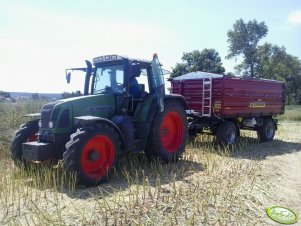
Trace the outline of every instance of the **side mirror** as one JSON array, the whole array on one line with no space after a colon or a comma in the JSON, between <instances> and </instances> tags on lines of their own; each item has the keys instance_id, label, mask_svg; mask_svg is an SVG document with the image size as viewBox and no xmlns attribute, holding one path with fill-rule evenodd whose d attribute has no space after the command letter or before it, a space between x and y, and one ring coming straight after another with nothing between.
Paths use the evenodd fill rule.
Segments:
<instances>
[{"instance_id":1,"label":"side mirror","mask_svg":"<svg viewBox=\"0 0 301 226\"><path fill-rule=\"evenodd\" d=\"M66 73L66 80L69 85L71 78L71 72L67 72L69 73Z\"/></svg>"}]
</instances>

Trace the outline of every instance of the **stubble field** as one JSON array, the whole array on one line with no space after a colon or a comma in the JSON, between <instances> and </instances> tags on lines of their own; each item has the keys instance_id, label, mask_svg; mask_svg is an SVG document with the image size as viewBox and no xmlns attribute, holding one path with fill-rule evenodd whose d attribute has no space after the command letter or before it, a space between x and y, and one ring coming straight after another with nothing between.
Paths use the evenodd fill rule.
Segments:
<instances>
[{"instance_id":1,"label":"stubble field","mask_svg":"<svg viewBox=\"0 0 301 226\"><path fill-rule=\"evenodd\" d=\"M292 108L281 119L274 142L258 143L255 132L243 132L240 140L236 146L230 149L215 146L213 137L206 135L198 136L195 141L187 145L185 153L179 162L170 164L163 164L157 161L147 162L143 154L127 155L123 157L120 167L114 170L112 177L110 181L97 187L86 187L76 186L74 176L66 173L63 168L61 162L56 166L33 167L27 171L15 167L10 159L9 152L10 140L14 132L26 119L21 115L40 111L44 102L25 102L17 103L0 104L0 225L270 225L274 223L265 215L265 207L277 204L289 207L301 214L301 122L288 120L298 120L299 111Z\"/></svg>"}]
</instances>

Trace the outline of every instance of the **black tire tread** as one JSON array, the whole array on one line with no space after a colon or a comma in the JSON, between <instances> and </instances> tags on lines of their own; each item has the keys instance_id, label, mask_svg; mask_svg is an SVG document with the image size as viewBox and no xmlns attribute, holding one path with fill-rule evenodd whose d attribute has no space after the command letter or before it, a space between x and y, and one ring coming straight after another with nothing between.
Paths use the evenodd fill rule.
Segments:
<instances>
[{"instance_id":1,"label":"black tire tread","mask_svg":"<svg viewBox=\"0 0 301 226\"><path fill-rule=\"evenodd\" d=\"M22 143L26 142L29 137L30 136L34 133L37 133L39 129L38 124L38 120L34 120L36 121L30 121L27 123L26 124L22 124L18 130L15 133L11 141L10 154L10 155L16 166L26 165L26 163L22 156Z\"/></svg>"},{"instance_id":2,"label":"black tire tread","mask_svg":"<svg viewBox=\"0 0 301 226\"><path fill-rule=\"evenodd\" d=\"M229 127L233 126L235 128L236 132L236 135L235 142L234 142L235 144L238 137L238 131L236 126L234 122L230 121L223 121L218 127L216 133L216 141L218 145L228 146L229 144L227 142L227 131Z\"/></svg>"},{"instance_id":3,"label":"black tire tread","mask_svg":"<svg viewBox=\"0 0 301 226\"><path fill-rule=\"evenodd\" d=\"M114 144L115 148L114 159L112 166L112 168L118 165L121 158L122 150L121 138L119 136L118 132L112 127L105 124L100 123L92 127L86 127L80 128L74 133L70 136L70 140L65 144L66 150L63 154L64 164L65 169L70 172L75 172L77 175L78 183L84 184L89 186L94 185L105 182L110 173L110 169L107 176L100 178L97 181L87 178L84 174L81 169L80 163L78 160L82 150L81 151L82 147L89 137L97 133L104 133L113 134Z\"/></svg>"},{"instance_id":4,"label":"black tire tread","mask_svg":"<svg viewBox=\"0 0 301 226\"><path fill-rule=\"evenodd\" d=\"M260 142L268 142L273 140L275 134L276 126L274 121L272 120L274 119L269 118L265 118L263 122L263 126L258 128L257 133L258 137ZM274 129L273 136L269 138L268 136L267 138L266 131L266 127L269 123L273 123L274 125Z\"/></svg>"},{"instance_id":5,"label":"black tire tread","mask_svg":"<svg viewBox=\"0 0 301 226\"><path fill-rule=\"evenodd\" d=\"M164 162L177 162L185 150L185 148L188 138L188 132L187 128L188 122L187 124L187 119L184 107L177 101L175 100L169 100L164 103L164 110L165 111L161 112L158 111L152 124L148 137L148 139L145 151L146 157L151 160L155 158L156 160L156 158ZM162 146L160 137L159 132L160 134L160 129L159 129L163 118L167 112L171 111L172 110L177 112L180 114L183 124L184 131L184 135L182 141L182 142L179 148L175 153L171 154L167 153Z\"/></svg>"}]
</instances>

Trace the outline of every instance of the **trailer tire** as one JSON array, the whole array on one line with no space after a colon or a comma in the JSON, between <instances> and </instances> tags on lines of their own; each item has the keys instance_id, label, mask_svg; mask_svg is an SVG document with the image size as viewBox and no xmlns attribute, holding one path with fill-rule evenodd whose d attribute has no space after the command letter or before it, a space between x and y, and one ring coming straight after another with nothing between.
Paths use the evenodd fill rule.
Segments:
<instances>
[{"instance_id":1,"label":"trailer tire","mask_svg":"<svg viewBox=\"0 0 301 226\"><path fill-rule=\"evenodd\" d=\"M27 123L20 126L19 130L16 131L14 137L12 138L10 150L10 154L13 161L16 166L22 166L27 167L28 164L22 155L22 143L28 142L35 141L38 139L37 133L39 129L38 124L38 120L34 120L36 121L31 121Z\"/></svg>"},{"instance_id":2,"label":"trailer tire","mask_svg":"<svg viewBox=\"0 0 301 226\"><path fill-rule=\"evenodd\" d=\"M238 129L234 122L230 121L224 121L226 122L222 122L218 127L216 133L216 140L219 145L227 146L235 144L237 140L239 132L238 133Z\"/></svg>"},{"instance_id":3,"label":"trailer tire","mask_svg":"<svg viewBox=\"0 0 301 226\"><path fill-rule=\"evenodd\" d=\"M276 125L274 121L270 118L266 118L263 120L263 124L262 126L258 128L257 133L258 137L260 141L261 142L265 142L272 141L274 137L276 128Z\"/></svg>"},{"instance_id":4,"label":"trailer tire","mask_svg":"<svg viewBox=\"0 0 301 226\"><path fill-rule=\"evenodd\" d=\"M93 186L107 181L113 168L119 163L122 152L121 139L116 129L106 124L98 124L97 126L85 127L78 129L75 133L70 136L70 141L66 143L66 150L63 154L64 162L64 166L67 171L76 173L77 178L77 182L89 186Z\"/></svg>"},{"instance_id":5,"label":"trailer tire","mask_svg":"<svg viewBox=\"0 0 301 226\"><path fill-rule=\"evenodd\" d=\"M165 163L178 161L183 152L184 152L188 137L187 126L188 126L187 119L184 107L178 101L174 100L169 100L165 102L164 111L157 113L151 127L145 151L146 155L148 159L152 159L157 158Z\"/></svg>"}]
</instances>

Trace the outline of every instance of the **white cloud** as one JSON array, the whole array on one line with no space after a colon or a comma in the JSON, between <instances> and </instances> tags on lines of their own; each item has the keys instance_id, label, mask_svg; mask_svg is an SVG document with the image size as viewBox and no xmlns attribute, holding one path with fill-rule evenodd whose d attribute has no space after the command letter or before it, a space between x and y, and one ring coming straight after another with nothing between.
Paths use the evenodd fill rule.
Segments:
<instances>
[{"instance_id":1,"label":"white cloud","mask_svg":"<svg viewBox=\"0 0 301 226\"><path fill-rule=\"evenodd\" d=\"M301 10L297 11L296 11L290 14L288 18L288 22L295 24L301 24Z\"/></svg>"}]
</instances>

